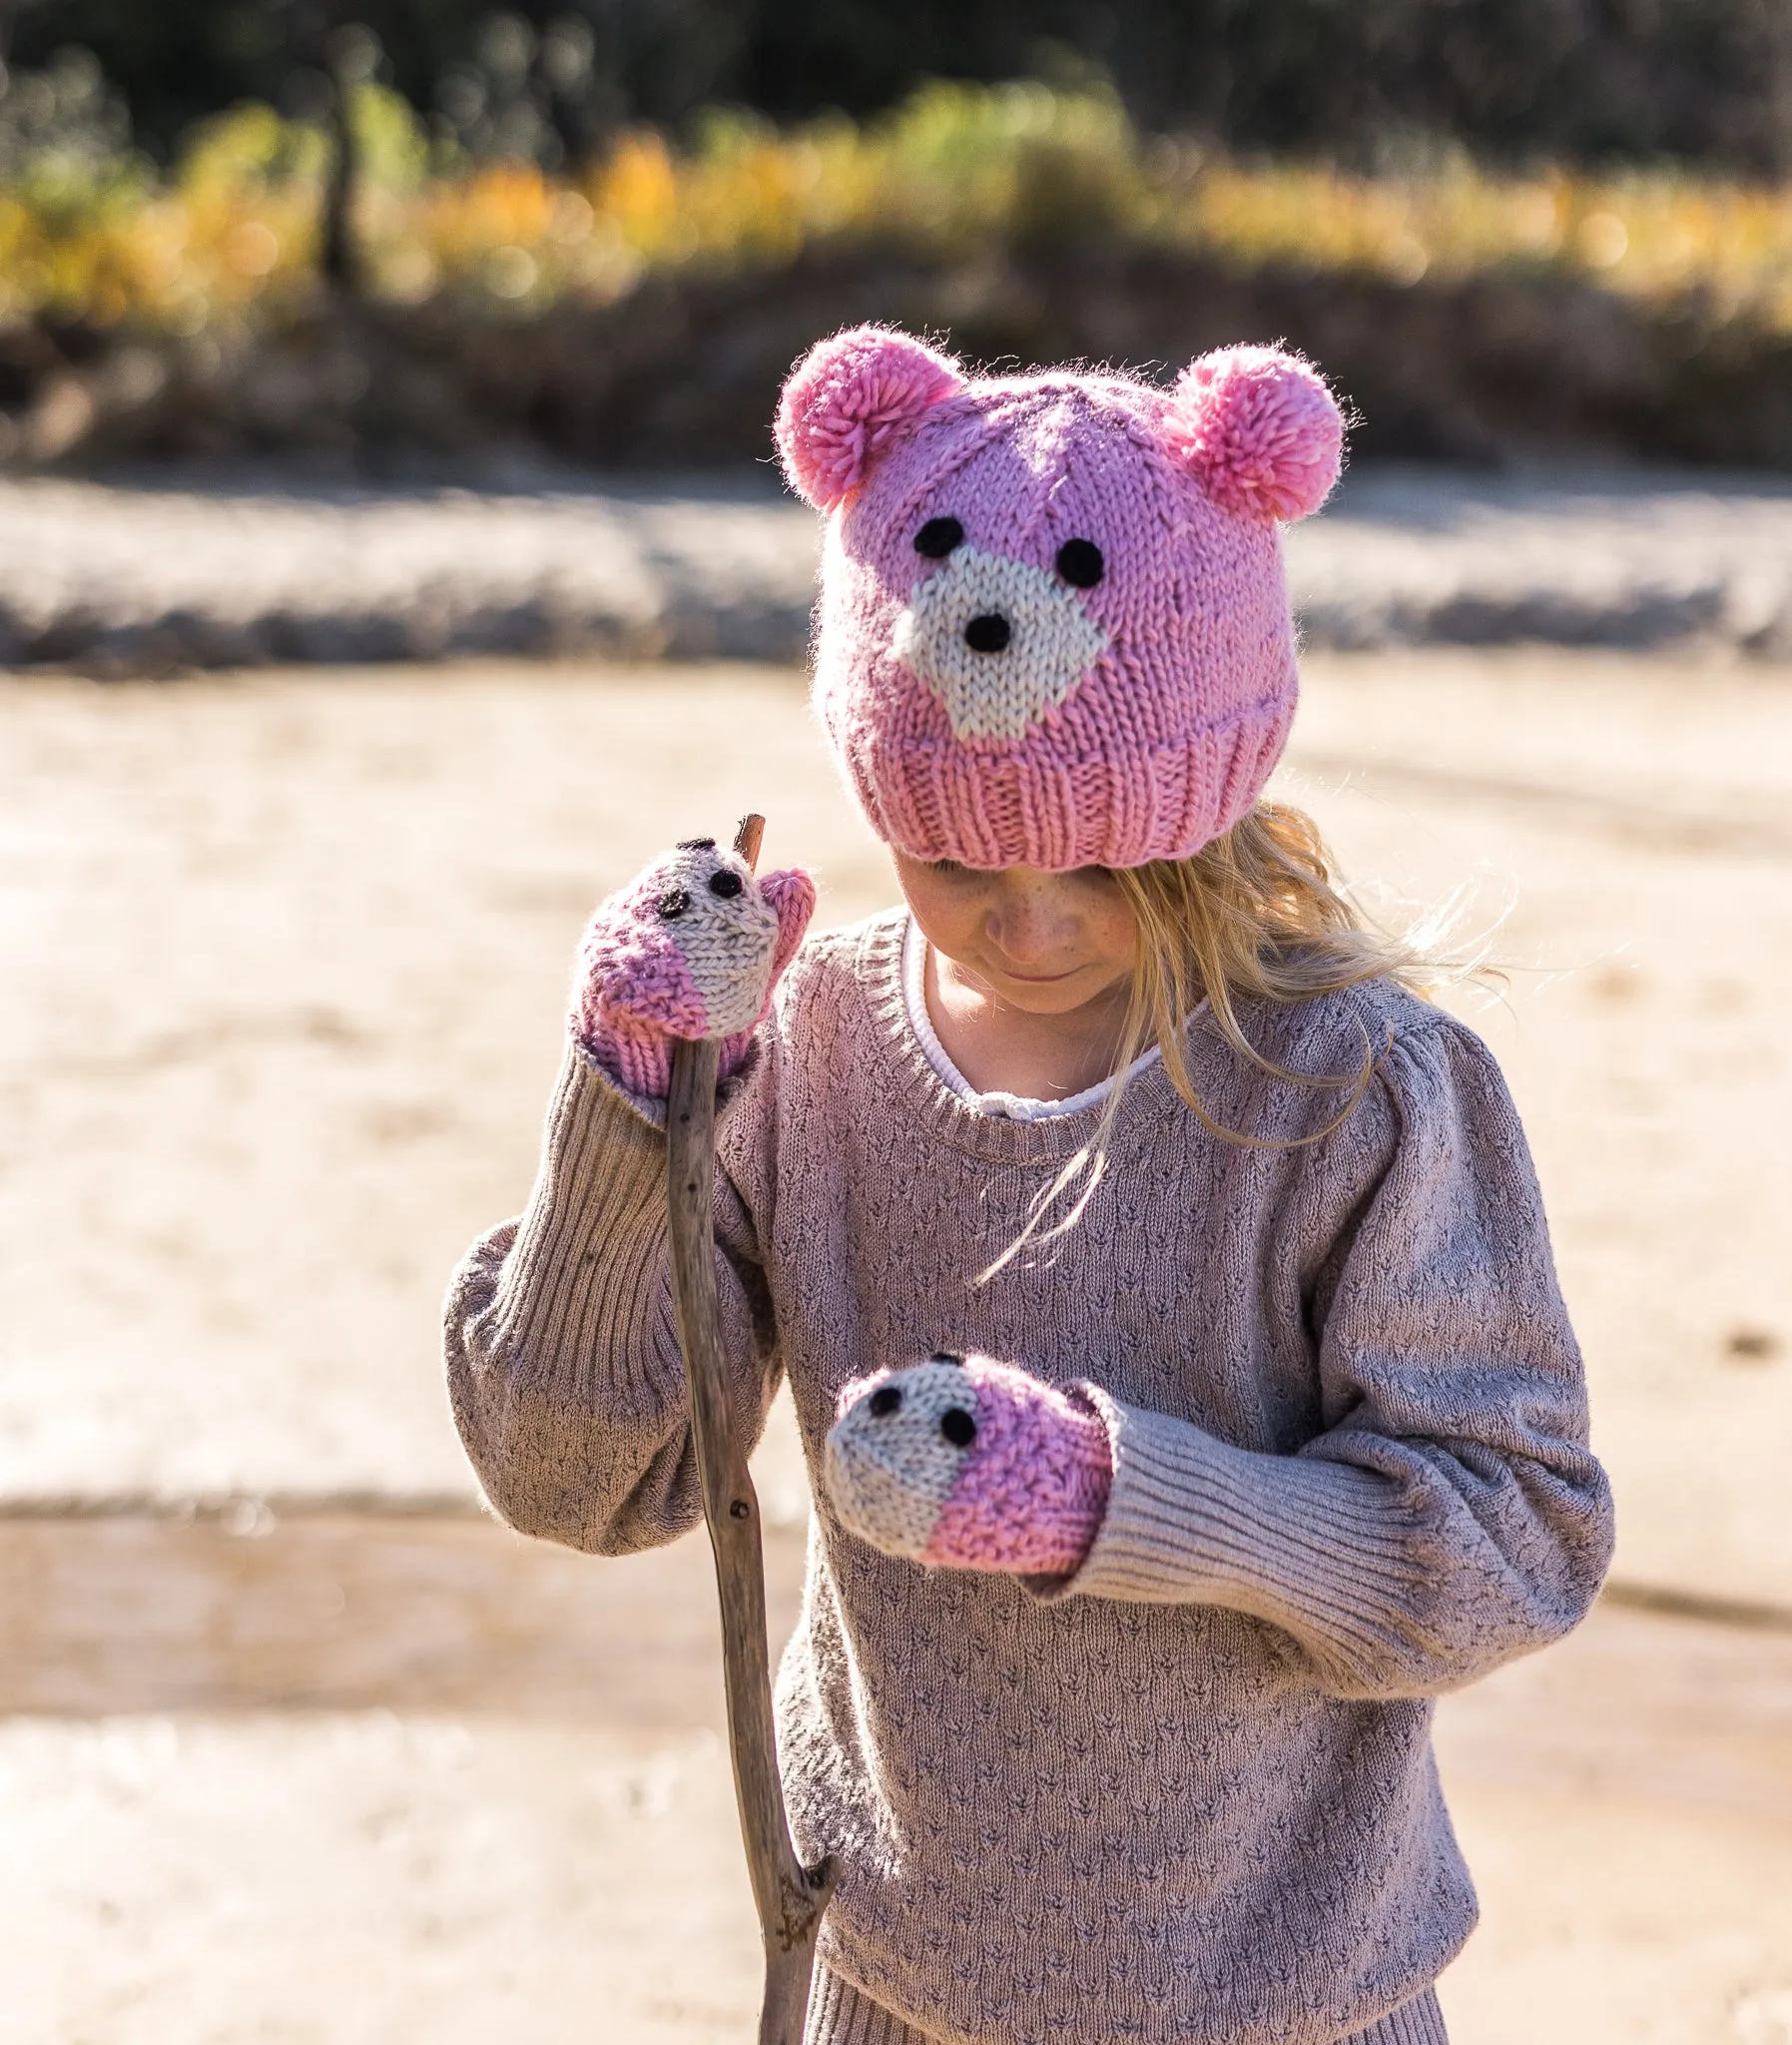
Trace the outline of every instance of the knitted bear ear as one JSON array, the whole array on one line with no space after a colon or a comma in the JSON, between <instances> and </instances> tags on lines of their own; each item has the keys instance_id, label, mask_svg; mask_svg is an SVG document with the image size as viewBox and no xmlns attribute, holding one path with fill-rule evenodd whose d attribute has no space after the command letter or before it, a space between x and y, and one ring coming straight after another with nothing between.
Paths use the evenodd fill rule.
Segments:
<instances>
[{"instance_id":1,"label":"knitted bear ear","mask_svg":"<svg viewBox=\"0 0 1792 2045\"><path fill-rule=\"evenodd\" d=\"M1210 352L1195 359L1177 379L1160 433L1168 449L1202 476L1211 497L1226 510L1288 521L1318 511L1334 486L1341 467L1344 421L1338 405L1320 374L1301 357L1275 346L1241 345Z\"/></svg>"},{"instance_id":2,"label":"knitted bear ear","mask_svg":"<svg viewBox=\"0 0 1792 2045\"><path fill-rule=\"evenodd\" d=\"M864 325L817 343L799 362L784 386L774 431L787 475L794 488L816 507L831 512L851 494L905 426L963 385L958 364L898 331Z\"/></svg>"}]
</instances>

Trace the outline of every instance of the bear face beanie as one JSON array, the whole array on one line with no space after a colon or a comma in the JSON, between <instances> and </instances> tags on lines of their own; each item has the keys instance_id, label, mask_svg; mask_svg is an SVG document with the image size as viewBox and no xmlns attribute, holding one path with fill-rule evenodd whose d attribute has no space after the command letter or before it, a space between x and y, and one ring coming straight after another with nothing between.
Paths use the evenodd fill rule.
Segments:
<instances>
[{"instance_id":1,"label":"bear face beanie","mask_svg":"<svg viewBox=\"0 0 1792 2045\"><path fill-rule=\"evenodd\" d=\"M775 432L791 484L829 517L816 644L816 700L832 744L875 830L894 847L918 859L1055 871L1189 857L1250 811L1285 745L1297 693L1295 639L1281 558L1278 525L1320 508L1340 472L1344 420L1313 367L1280 348L1241 345L1198 357L1167 390L1117 376L1056 370L1016 377L969 377L948 357L894 330L865 326L820 342L796 367L783 392Z\"/></svg>"}]
</instances>

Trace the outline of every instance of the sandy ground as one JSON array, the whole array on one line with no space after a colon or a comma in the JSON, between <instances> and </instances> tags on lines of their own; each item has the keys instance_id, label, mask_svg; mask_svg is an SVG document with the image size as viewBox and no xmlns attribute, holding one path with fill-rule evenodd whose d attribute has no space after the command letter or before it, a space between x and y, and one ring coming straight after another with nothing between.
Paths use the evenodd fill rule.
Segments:
<instances>
[{"instance_id":1,"label":"sandy ground","mask_svg":"<svg viewBox=\"0 0 1792 2045\"><path fill-rule=\"evenodd\" d=\"M891 899L888 869L824 763L797 678L777 669L460 669L111 687L43 680L0 692L0 1092L10 1136L1 1174L0 1498L471 1492L438 1387L434 1309L444 1274L474 1230L515 1209L527 1189L574 939L591 902L674 836L719 829L750 804L770 812L766 858L816 866L826 922L851 919ZM1531 1130L1623 1508L1622 1575L1732 1598L1787 1599L1792 1557L1779 1457L1792 1432L1783 1230L1792 1205L1792 1072L1783 1027L1792 945L1792 691L1756 671L1625 663L1614 656L1410 656L1316 660L1284 788L1317 809L1370 896L1391 916L1459 898L1455 941L1509 966L1503 998L1466 987L1455 996L1503 1057Z\"/></svg>"},{"instance_id":2,"label":"sandy ground","mask_svg":"<svg viewBox=\"0 0 1792 2045\"><path fill-rule=\"evenodd\" d=\"M492 2036L548 2045L591 2029L621 2045L738 2039L752 1998L752 1944L716 1720L705 1558L694 1543L631 1565L591 1565L481 1524L438 1387L434 1301L461 1244L527 1190L572 942L592 900L671 838L768 810L767 859L815 865L831 922L890 900L887 871L826 770L795 676L774 669L383 669L112 688L50 679L0 685L0 1913L10 1930L3 2045ZM1505 997L1455 995L1506 1062L1535 1143L1622 1509L1621 1582L1716 1600L1792 1603L1792 1530L1781 1467L1792 1424L1784 1270L1787 987L1792 691L1768 671L1553 655L1316 658L1285 788L1322 814L1352 875L1392 914L1459 896L1457 934L1509 966ZM1461 2045L1788 2045L1792 2031L1792 1636L1666 1619L1613 1605L1571 1643L1446 1704L1440 1746L1489 1919L1448 1985ZM802 1471L782 1422L759 1461L786 1613L804 1505Z\"/></svg>"},{"instance_id":3,"label":"sandy ground","mask_svg":"<svg viewBox=\"0 0 1792 2045\"><path fill-rule=\"evenodd\" d=\"M325 1520L244 1530L92 1527L39 1568L93 1620L98 1586L119 1598L101 1655L90 1622L36 1715L0 1716L0 1917L7 1925L6 2045L379 2045L398 2037L545 2045L596 2035L607 2045L738 2045L752 2034L758 1960L723 1744L708 1559L700 1538L624 1563L593 1564L475 1522L372 1526ZM1792 1637L1652 1618L1606 1605L1567 1643L1443 1704L1438 1740L1448 1793L1484 1898L1484 1927L1443 1984L1456 2045L1787 2045L1792 2010ZM795 1614L801 1541L786 1533L768 1551L776 1631ZM0 1526L0 1578L28 1538ZM158 1608L132 1624L122 1599Z\"/></svg>"}]
</instances>

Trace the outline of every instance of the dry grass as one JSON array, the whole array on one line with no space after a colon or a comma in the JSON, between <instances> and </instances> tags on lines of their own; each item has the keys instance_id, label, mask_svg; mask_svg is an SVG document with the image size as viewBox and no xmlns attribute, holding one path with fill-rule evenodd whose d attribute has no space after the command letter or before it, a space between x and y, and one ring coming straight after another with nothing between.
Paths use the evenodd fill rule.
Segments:
<instances>
[{"instance_id":1,"label":"dry grass","mask_svg":"<svg viewBox=\"0 0 1792 2045\"><path fill-rule=\"evenodd\" d=\"M1111 98L1020 84L989 89L933 84L889 118L860 127L840 119L782 133L743 115L719 115L682 151L654 132L633 133L584 178L555 181L531 166L435 163L406 107L369 87L357 111L368 170L358 223L376 293L405 304L445 295L524 316L568 295L600 303L618 298L650 270L687 265L778 267L806 250L881 243L952 263L988 250L1080 239L1213 257L1245 271L1274 267L1414 283L1505 270L1581 278L1652 306L1699 300L1710 318L1746 317L1769 332L1792 332L1792 190L1753 189L1668 170L1601 179L1556 172L1494 177L1458 158L1440 158L1397 175L1350 178L1323 166L1232 161L1181 143L1141 140ZM0 322L42 319L183 335L273 313L310 289L325 146L318 135L251 106L217 121L166 180L134 161L40 164L0 193Z\"/></svg>"}]
</instances>

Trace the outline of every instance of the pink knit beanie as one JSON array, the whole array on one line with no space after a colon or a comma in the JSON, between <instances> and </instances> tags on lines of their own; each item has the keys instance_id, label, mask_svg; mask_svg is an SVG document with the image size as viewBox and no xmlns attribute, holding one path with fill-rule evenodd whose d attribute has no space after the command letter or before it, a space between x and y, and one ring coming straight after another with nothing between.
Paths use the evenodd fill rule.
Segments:
<instances>
[{"instance_id":1,"label":"pink knit beanie","mask_svg":"<svg viewBox=\"0 0 1792 2045\"><path fill-rule=\"evenodd\" d=\"M820 342L797 366L784 390L775 430L790 482L829 517L816 652L816 695L824 723L876 831L914 858L1056 871L1188 857L1248 813L1281 753L1297 697L1295 645L1277 524L1317 510L1338 477L1342 416L1321 377L1301 359L1275 347L1239 346L1201 356L1165 391L1119 376L1053 371L1017 377L967 377L956 363L897 331L864 326Z\"/></svg>"}]
</instances>

